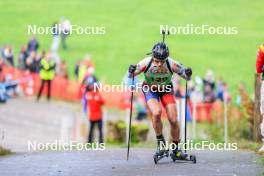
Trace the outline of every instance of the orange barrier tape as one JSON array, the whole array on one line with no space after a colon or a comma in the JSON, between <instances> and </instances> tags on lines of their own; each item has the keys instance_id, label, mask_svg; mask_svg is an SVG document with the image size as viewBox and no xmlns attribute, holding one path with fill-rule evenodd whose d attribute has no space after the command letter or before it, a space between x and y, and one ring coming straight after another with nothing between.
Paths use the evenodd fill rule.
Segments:
<instances>
[{"instance_id":1,"label":"orange barrier tape","mask_svg":"<svg viewBox=\"0 0 264 176\"><path fill-rule=\"evenodd\" d=\"M77 102L81 100L82 96L83 89L80 84L76 81L72 80L68 80L60 76L56 76L52 84L51 92L51 96L62 100L73 101ZM23 71L10 67L3 67L3 72L11 77L11 80L24 79L22 78L29 77L33 79L30 81L24 82L20 84L21 87L27 96L28 95L37 94L41 84L41 81L38 74L31 73L27 71ZM101 92L105 100L105 104L110 107L116 108L124 110L130 107L130 93L112 92ZM198 103L196 107L196 118L198 122L202 122L206 121L208 122L212 122L212 110L217 111L217 113L221 114L223 110L221 104L217 103ZM47 93L47 89L45 86L43 94L45 95ZM189 106L192 113L192 103L189 102ZM162 115L165 116L164 108ZM141 96L143 95L138 95Z\"/></svg>"}]
</instances>

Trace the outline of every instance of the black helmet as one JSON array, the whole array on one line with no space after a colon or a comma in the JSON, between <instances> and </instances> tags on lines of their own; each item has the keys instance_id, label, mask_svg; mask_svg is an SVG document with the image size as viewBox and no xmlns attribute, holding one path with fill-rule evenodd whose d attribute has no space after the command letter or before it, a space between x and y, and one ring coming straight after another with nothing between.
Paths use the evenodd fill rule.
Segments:
<instances>
[{"instance_id":1,"label":"black helmet","mask_svg":"<svg viewBox=\"0 0 264 176\"><path fill-rule=\"evenodd\" d=\"M169 49L165 43L161 42L158 43L153 46L152 53L152 55L153 57L161 60L165 60L169 55Z\"/></svg>"}]
</instances>

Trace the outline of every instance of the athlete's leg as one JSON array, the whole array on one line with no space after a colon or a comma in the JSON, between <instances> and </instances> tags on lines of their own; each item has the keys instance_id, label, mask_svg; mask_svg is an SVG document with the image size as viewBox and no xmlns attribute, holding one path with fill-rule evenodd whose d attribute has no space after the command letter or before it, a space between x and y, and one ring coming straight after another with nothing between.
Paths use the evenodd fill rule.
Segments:
<instances>
[{"instance_id":1,"label":"athlete's leg","mask_svg":"<svg viewBox=\"0 0 264 176\"><path fill-rule=\"evenodd\" d=\"M179 124L177 118L177 111L176 107L175 98L173 94L169 93L166 94L165 94L161 97L161 101L166 110L167 115L170 125L170 131L171 137L173 141L174 142L180 142L179 136L180 136L179 132L180 134Z\"/></svg>"},{"instance_id":2,"label":"athlete's leg","mask_svg":"<svg viewBox=\"0 0 264 176\"><path fill-rule=\"evenodd\" d=\"M147 101L147 105L150 110L151 114L152 124L155 131L157 142L157 150L156 154L159 155L163 155L164 153L164 152L168 151L166 147L166 141L162 133L163 129L163 127L161 119L161 112L162 112L160 104L158 100L153 98Z\"/></svg>"},{"instance_id":3,"label":"athlete's leg","mask_svg":"<svg viewBox=\"0 0 264 176\"><path fill-rule=\"evenodd\" d=\"M170 155L180 159L186 159L187 155L180 150L178 144L180 141L180 137L179 139L180 134L180 130L179 125L177 119L177 113L175 99L174 95L171 93L166 93L168 94L164 94L161 98L161 101L166 110L169 122L170 122L170 129L172 140L172 142L174 145L172 149L172 155Z\"/></svg>"},{"instance_id":4,"label":"athlete's leg","mask_svg":"<svg viewBox=\"0 0 264 176\"><path fill-rule=\"evenodd\" d=\"M152 92L144 92L145 97L147 104L148 109L149 109L151 116L153 128L154 128L157 140L157 150L156 154L161 155L168 150L163 146L166 144L162 132L163 127L161 119L161 113L162 111L161 106L159 101L160 99L158 95L156 93Z\"/></svg>"},{"instance_id":5,"label":"athlete's leg","mask_svg":"<svg viewBox=\"0 0 264 176\"><path fill-rule=\"evenodd\" d=\"M180 142L180 133L179 124L177 118L177 114L176 105L174 104L167 104L165 108L166 108L166 110L168 118L170 125L170 132L172 140L176 142Z\"/></svg>"},{"instance_id":6,"label":"athlete's leg","mask_svg":"<svg viewBox=\"0 0 264 176\"><path fill-rule=\"evenodd\" d=\"M152 98L147 101L147 105L151 113L152 124L156 134L156 136L158 136L162 135L162 127L163 129L161 118L161 110L162 112L160 104L158 100L154 98Z\"/></svg>"}]
</instances>

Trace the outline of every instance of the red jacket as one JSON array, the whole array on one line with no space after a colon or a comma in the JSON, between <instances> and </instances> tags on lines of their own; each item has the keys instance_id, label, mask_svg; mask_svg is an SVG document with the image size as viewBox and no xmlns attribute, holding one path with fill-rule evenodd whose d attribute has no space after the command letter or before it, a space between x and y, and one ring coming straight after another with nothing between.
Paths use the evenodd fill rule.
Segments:
<instances>
[{"instance_id":1,"label":"red jacket","mask_svg":"<svg viewBox=\"0 0 264 176\"><path fill-rule=\"evenodd\" d=\"M88 117L90 121L96 121L101 120L103 115L102 110L102 106L104 105L104 101L100 93L99 92L89 91L91 92L87 92L86 97L88 109Z\"/></svg>"},{"instance_id":2,"label":"red jacket","mask_svg":"<svg viewBox=\"0 0 264 176\"><path fill-rule=\"evenodd\" d=\"M264 60L264 44L260 46L257 52L256 65L256 71L257 73L261 73L263 72Z\"/></svg>"}]
</instances>

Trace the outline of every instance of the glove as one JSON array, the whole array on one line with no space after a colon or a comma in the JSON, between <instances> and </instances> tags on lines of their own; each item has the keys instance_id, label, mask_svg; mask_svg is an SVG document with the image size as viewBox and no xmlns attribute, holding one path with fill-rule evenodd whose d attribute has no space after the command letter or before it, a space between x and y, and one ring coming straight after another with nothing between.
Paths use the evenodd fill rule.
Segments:
<instances>
[{"instance_id":1,"label":"glove","mask_svg":"<svg viewBox=\"0 0 264 176\"><path fill-rule=\"evenodd\" d=\"M186 68L185 70L185 74L188 78L189 80L191 78L192 74L192 69L190 68Z\"/></svg>"},{"instance_id":2,"label":"glove","mask_svg":"<svg viewBox=\"0 0 264 176\"><path fill-rule=\"evenodd\" d=\"M130 65L128 71L130 72L128 73L132 73L131 74L135 72L136 68L136 65Z\"/></svg>"}]
</instances>

